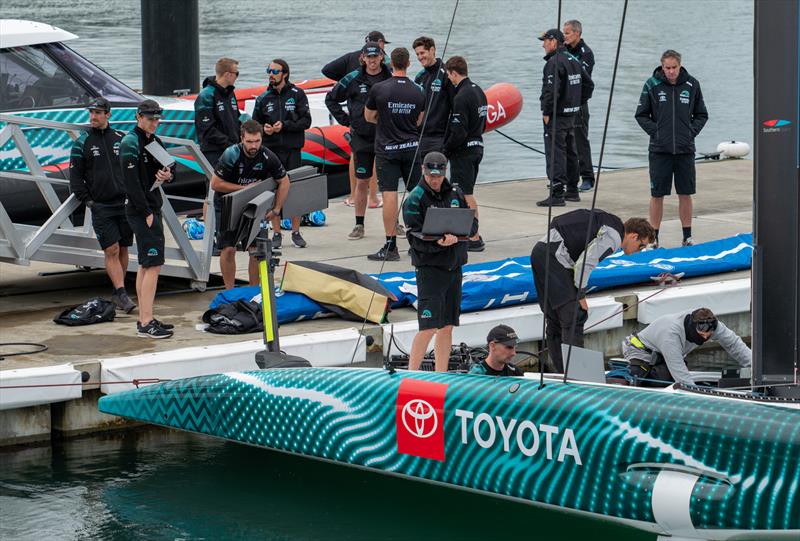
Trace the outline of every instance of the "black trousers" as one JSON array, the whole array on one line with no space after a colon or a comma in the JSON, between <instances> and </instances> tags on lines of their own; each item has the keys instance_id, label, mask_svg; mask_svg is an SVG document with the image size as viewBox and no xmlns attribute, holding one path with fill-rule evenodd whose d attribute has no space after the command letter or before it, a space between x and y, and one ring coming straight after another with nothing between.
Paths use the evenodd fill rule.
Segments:
<instances>
[{"instance_id":1,"label":"black trousers","mask_svg":"<svg viewBox=\"0 0 800 541\"><path fill-rule=\"evenodd\" d=\"M591 149L588 137L589 133L588 125L589 121L589 117L588 104L582 105L579 114L575 116L574 128L570 136L573 140L577 151L576 159L571 159L568 153L567 176L568 174L568 191L574 191L570 188L574 185L577 192L578 179L581 178L594 184L595 178L592 163ZM567 145L571 144L568 139Z\"/></svg>"},{"instance_id":2,"label":"black trousers","mask_svg":"<svg viewBox=\"0 0 800 541\"><path fill-rule=\"evenodd\" d=\"M572 271L562 266L555 257L554 252L558 243L552 243L549 251L545 242L539 242L534 247L531 254L531 266L539 304L545 318L545 341L549 357L557 372L564 373L564 366L561 348L562 344L569 344L580 347L584 345L583 330L589 313L582 309L577 302L577 290L573 282L574 275ZM545 289L545 272L549 257L549 279ZM575 328L571 326L575 318ZM577 319L575 314L578 310Z\"/></svg>"},{"instance_id":3,"label":"black trousers","mask_svg":"<svg viewBox=\"0 0 800 541\"><path fill-rule=\"evenodd\" d=\"M577 192L577 178L574 179L574 189L569 184L567 165L570 160L577 162L577 151L572 133L574 122L574 116L559 116L555 119L551 116L549 124L544 125L544 135L547 175L552 185L552 192L555 197L562 197L566 186L571 191ZM555 145L555 152L553 157L552 145ZM555 130L552 129L555 120Z\"/></svg>"}]
</instances>

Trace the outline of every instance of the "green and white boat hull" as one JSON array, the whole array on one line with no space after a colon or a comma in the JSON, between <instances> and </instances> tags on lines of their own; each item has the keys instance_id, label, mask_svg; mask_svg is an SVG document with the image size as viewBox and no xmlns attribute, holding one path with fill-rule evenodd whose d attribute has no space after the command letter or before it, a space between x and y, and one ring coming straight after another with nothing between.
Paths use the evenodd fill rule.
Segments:
<instances>
[{"instance_id":1,"label":"green and white boat hull","mask_svg":"<svg viewBox=\"0 0 800 541\"><path fill-rule=\"evenodd\" d=\"M800 410L742 400L603 385L549 381L541 389L537 380L467 375L361 369L300 368L222 374L171 381L101 398L101 412L266 448L435 483L623 523L660 535L691 539L800 538Z\"/></svg>"}]
</instances>

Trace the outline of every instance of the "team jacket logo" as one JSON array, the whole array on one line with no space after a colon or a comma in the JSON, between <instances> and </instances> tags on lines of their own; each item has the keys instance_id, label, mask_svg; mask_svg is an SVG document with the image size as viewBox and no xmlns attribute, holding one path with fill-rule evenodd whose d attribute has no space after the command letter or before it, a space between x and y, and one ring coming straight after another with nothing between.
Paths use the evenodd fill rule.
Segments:
<instances>
[{"instance_id":1,"label":"team jacket logo","mask_svg":"<svg viewBox=\"0 0 800 541\"><path fill-rule=\"evenodd\" d=\"M444 438L444 403L448 385L439 383L409 379L405 379L400 384L396 404L396 429L397 449L398 453L441 461L445 461Z\"/></svg>"}]
</instances>

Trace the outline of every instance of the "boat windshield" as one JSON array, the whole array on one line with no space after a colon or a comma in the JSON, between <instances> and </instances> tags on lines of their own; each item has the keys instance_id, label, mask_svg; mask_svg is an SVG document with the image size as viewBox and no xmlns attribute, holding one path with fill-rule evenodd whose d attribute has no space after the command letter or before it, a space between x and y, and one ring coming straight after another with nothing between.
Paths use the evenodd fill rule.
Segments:
<instances>
[{"instance_id":1,"label":"boat windshield","mask_svg":"<svg viewBox=\"0 0 800 541\"><path fill-rule=\"evenodd\" d=\"M7 48L0 50L0 111L16 111L49 108L67 108L85 106L97 95L101 95L115 104L131 104L140 102L142 97L61 43L50 43L38 45Z\"/></svg>"}]
</instances>

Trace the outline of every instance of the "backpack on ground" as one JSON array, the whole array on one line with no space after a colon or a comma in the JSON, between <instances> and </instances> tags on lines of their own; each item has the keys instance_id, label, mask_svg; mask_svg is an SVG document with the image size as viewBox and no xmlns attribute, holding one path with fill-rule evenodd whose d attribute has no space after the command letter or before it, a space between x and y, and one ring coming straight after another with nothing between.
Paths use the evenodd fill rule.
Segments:
<instances>
[{"instance_id":1,"label":"backpack on ground","mask_svg":"<svg viewBox=\"0 0 800 541\"><path fill-rule=\"evenodd\" d=\"M79 305L73 306L64 310L53 319L54 323L70 326L79 326L113 321L115 317L115 305L110 301L97 297Z\"/></svg>"}]
</instances>

